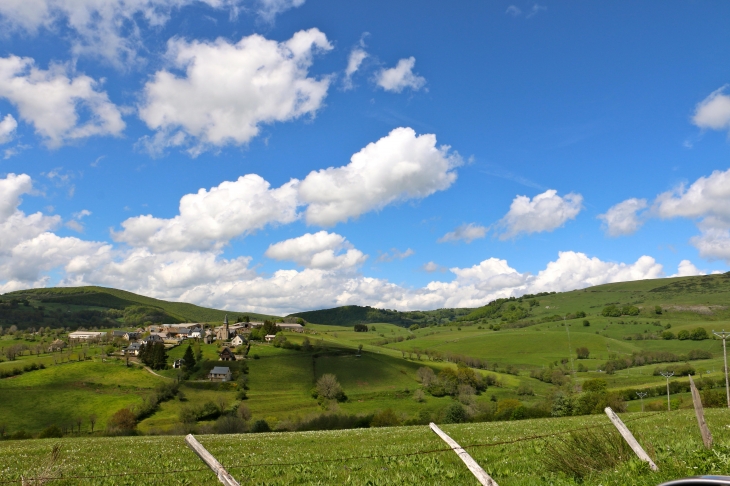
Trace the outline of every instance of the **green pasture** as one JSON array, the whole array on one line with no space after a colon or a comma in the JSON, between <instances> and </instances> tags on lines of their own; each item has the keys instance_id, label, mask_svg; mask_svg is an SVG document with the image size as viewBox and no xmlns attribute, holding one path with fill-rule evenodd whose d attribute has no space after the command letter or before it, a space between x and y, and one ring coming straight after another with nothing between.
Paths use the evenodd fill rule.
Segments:
<instances>
[{"instance_id":1,"label":"green pasture","mask_svg":"<svg viewBox=\"0 0 730 486\"><path fill-rule=\"evenodd\" d=\"M426 426L401 427L314 432L198 436L199 441L243 484L287 485L292 484L435 484L474 485L476 481L458 457ZM212 486L220 483L185 444L182 435L108 438L79 438L0 442L0 481L32 476L39 470L54 444L60 444L60 463L56 474L65 476L101 476L84 479L67 479L53 482L58 485L117 484L152 485L195 484ZM699 474L725 474L730 466L730 416L726 410L707 410L706 418L715 440L715 453L703 454L693 410L680 410L667 413L629 413L621 416L658 465L659 472L652 472L637 460L626 461L614 468L593 474L582 481L585 486L653 486L663 481ZM496 423L441 425L442 429L465 448L480 465L502 486L532 486L539 483L563 486L578 484L572 479L548 470L542 460L544 453L557 439L552 437L509 443L519 438L560 433L586 427L604 426L610 431L612 426L604 415ZM122 473L130 476L102 477Z\"/></svg>"},{"instance_id":2,"label":"green pasture","mask_svg":"<svg viewBox=\"0 0 730 486\"><path fill-rule=\"evenodd\" d=\"M94 414L99 418L95 428L100 431L105 427L107 419L117 410L140 402L145 395L160 382L158 378L137 367L126 367L123 363L111 360L107 362L94 361L72 362L49 367L44 370L31 371L15 377L0 380L0 422L6 425L11 433L20 430L36 433L48 426L70 424L80 417L83 421L82 430L89 430L89 415Z\"/></svg>"}]
</instances>

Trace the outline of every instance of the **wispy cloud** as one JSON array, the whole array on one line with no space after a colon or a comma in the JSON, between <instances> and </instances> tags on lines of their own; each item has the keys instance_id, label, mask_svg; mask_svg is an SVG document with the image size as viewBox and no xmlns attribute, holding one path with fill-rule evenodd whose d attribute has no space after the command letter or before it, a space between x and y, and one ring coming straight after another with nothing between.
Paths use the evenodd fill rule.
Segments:
<instances>
[{"instance_id":1,"label":"wispy cloud","mask_svg":"<svg viewBox=\"0 0 730 486\"><path fill-rule=\"evenodd\" d=\"M438 239L438 243L450 242L454 242L462 240L469 244L476 239L480 239L485 237L489 228L473 223L463 224L455 229L454 231L447 233L442 237Z\"/></svg>"},{"instance_id":2,"label":"wispy cloud","mask_svg":"<svg viewBox=\"0 0 730 486\"><path fill-rule=\"evenodd\" d=\"M402 252L396 248L392 248L389 252L386 252L379 255L376 261L379 262L389 262L395 260L402 260L411 256L415 254L415 251L409 248Z\"/></svg>"}]
</instances>

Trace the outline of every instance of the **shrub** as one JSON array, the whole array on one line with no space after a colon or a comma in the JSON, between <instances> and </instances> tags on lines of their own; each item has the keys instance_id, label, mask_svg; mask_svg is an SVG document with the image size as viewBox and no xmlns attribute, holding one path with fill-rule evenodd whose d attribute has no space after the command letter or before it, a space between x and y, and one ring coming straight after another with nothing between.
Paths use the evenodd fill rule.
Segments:
<instances>
[{"instance_id":1,"label":"shrub","mask_svg":"<svg viewBox=\"0 0 730 486\"><path fill-rule=\"evenodd\" d=\"M700 327L693 329L690 333L690 339L695 340L704 340L709 339L708 333L707 332L704 328Z\"/></svg>"},{"instance_id":2,"label":"shrub","mask_svg":"<svg viewBox=\"0 0 730 486\"><path fill-rule=\"evenodd\" d=\"M719 390L706 389L702 391L701 398L702 403L705 407L714 408L723 408L727 405L726 400L726 394Z\"/></svg>"},{"instance_id":3,"label":"shrub","mask_svg":"<svg viewBox=\"0 0 730 486\"><path fill-rule=\"evenodd\" d=\"M376 413L373 417L371 424L372 427L377 427L396 426L401 424L400 420L392 409L388 408L389 409L382 410Z\"/></svg>"},{"instance_id":4,"label":"shrub","mask_svg":"<svg viewBox=\"0 0 730 486\"><path fill-rule=\"evenodd\" d=\"M364 324L355 324L354 327L354 331L357 332L368 332L368 326Z\"/></svg>"},{"instance_id":5,"label":"shrub","mask_svg":"<svg viewBox=\"0 0 730 486\"><path fill-rule=\"evenodd\" d=\"M586 347L580 347L576 349L577 357L579 359L588 359L590 352L588 348Z\"/></svg>"},{"instance_id":6,"label":"shrub","mask_svg":"<svg viewBox=\"0 0 730 486\"><path fill-rule=\"evenodd\" d=\"M583 383L582 387L583 391L590 392L602 392L606 390L608 386L606 380L600 378L587 380Z\"/></svg>"},{"instance_id":7,"label":"shrub","mask_svg":"<svg viewBox=\"0 0 730 486\"><path fill-rule=\"evenodd\" d=\"M232 415L226 415L219 418L216 422L214 427L217 434L233 434L242 433L246 431L246 425L244 421L240 418L236 416Z\"/></svg>"},{"instance_id":8,"label":"shrub","mask_svg":"<svg viewBox=\"0 0 730 486\"><path fill-rule=\"evenodd\" d=\"M39 438L43 439L44 438L60 438L64 436L61 430L57 425L53 424L45 429L39 434Z\"/></svg>"},{"instance_id":9,"label":"shrub","mask_svg":"<svg viewBox=\"0 0 730 486\"><path fill-rule=\"evenodd\" d=\"M413 398L415 401L420 403L425 401L425 397L424 392L420 389L416 389L413 395Z\"/></svg>"},{"instance_id":10,"label":"shrub","mask_svg":"<svg viewBox=\"0 0 730 486\"><path fill-rule=\"evenodd\" d=\"M588 327L590 326L590 322L586 319L585 318L582 322L582 324L584 327Z\"/></svg>"},{"instance_id":11,"label":"shrub","mask_svg":"<svg viewBox=\"0 0 730 486\"><path fill-rule=\"evenodd\" d=\"M108 423L108 427L112 432L119 433L128 433L134 431L136 428L136 420L135 416L129 408L124 408L117 411L110 419Z\"/></svg>"},{"instance_id":12,"label":"shrub","mask_svg":"<svg viewBox=\"0 0 730 486\"><path fill-rule=\"evenodd\" d=\"M32 438L33 437L24 430L19 430L9 436L10 440L23 440Z\"/></svg>"},{"instance_id":13,"label":"shrub","mask_svg":"<svg viewBox=\"0 0 730 486\"><path fill-rule=\"evenodd\" d=\"M535 394L533 388L526 384L522 384L518 387L517 392L517 394L521 396L532 396Z\"/></svg>"},{"instance_id":14,"label":"shrub","mask_svg":"<svg viewBox=\"0 0 730 486\"><path fill-rule=\"evenodd\" d=\"M251 428L251 432L254 433L258 433L269 432L272 430L271 429L269 425L266 421L266 420L261 419L254 422Z\"/></svg>"},{"instance_id":15,"label":"shrub","mask_svg":"<svg viewBox=\"0 0 730 486\"><path fill-rule=\"evenodd\" d=\"M672 332L667 330L667 331L662 332L661 337L665 340L672 340L676 338L675 334Z\"/></svg>"},{"instance_id":16,"label":"shrub","mask_svg":"<svg viewBox=\"0 0 730 486\"><path fill-rule=\"evenodd\" d=\"M444 411L444 415L443 422L448 424L451 423L459 423L466 422L468 417L467 416L466 409L459 403L453 403L448 405Z\"/></svg>"},{"instance_id":17,"label":"shrub","mask_svg":"<svg viewBox=\"0 0 730 486\"><path fill-rule=\"evenodd\" d=\"M680 340L685 340L690 339L690 335L689 331L685 330L682 330L678 332L677 337Z\"/></svg>"}]
</instances>

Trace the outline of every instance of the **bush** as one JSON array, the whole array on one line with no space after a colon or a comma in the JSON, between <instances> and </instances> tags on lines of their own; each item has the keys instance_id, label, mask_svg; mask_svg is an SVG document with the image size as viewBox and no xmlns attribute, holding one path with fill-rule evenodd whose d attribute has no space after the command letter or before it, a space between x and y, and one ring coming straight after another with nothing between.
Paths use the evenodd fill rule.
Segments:
<instances>
[{"instance_id":1,"label":"bush","mask_svg":"<svg viewBox=\"0 0 730 486\"><path fill-rule=\"evenodd\" d=\"M269 432L272 430L271 429L269 425L266 421L266 420L261 419L254 422L251 428L251 432L254 433L258 433Z\"/></svg>"},{"instance_id":2,"label":"bush","mask_svg":"<svg viewBox=\"0 0 730 486\"><path fill-rule=\"evenodd\" d=\"M226 415L219 418L216 422L214 428L217 434L235 434L242 433L246 431L246 425L245 421L238 417L233 415Z\"/></svg>"},{"instance_id":3,"label":"bush","mask_svg":"<svg viewBox=\"0 0 730 486\"><path fill-rule=\"evenodd\" d=\"M24 430L20 430L10 435L9 438L12 440L23 440L32 438L32 436L25 431Z\"/></svg>"},{"instance_id":4,"label":"bush","mask_svg":"<svg viewBox=\"0 0 730 486\"><path fill-rule=\"evenodd\" d=\"M371 427L376 427L397 426L401 424L400 420L392 409L389 408L378 412L373 416L371 423Z\"/></svg>"},{"instance_id":5,"label":"bush","mask_svg":"<svg viewBox=\"0 0 730 486\"><path fill-rule=\"evenodd\" d=\"M585 347L580 347L576 349L577 357L579 359L588 359L590 354L589 348Z\"/></svg>"},{"instance_id":6,"label":"bush","mask_svg":"<svg viewBox=\"0 0 730 486\"><path fill-rule=\"evenodd\" d=\"M110 431L114 433L129 433L135 431L136 427L136 418L132 411L128 408L124 408L117 411L110 419L107 426Z\"/></svg>"},{"instance_id":7,"label":"bush","mask_svg":"<svg viewBox=\"0 0 730 486\"><path fill-rule=\"evenodd\" d=\"M608 384L606 380L599 378L587 380L583 383L582 387L583 391L590 392L602 392L606 390L608 386Z\"/></svg>"},{"instance_id":8,"label":"bush","mask_svg":"<svg viewBox=\"0 0 730 486\"><path fill-rule=\"evenodd\" d=\"M706 389L702 391L701 400L704 406L710 408L723 408L727 406L725 393L719 390Z\"/></svg>"},{"instance_id":9,"label":"bush","mask_svg":"<svg viewBox=\"0 0 730 486\"><path fill-rule=\"evenodd\" d=\"M582 322L582 324L584 327L588 327L590 326L590 322L586 319L585 318Z\"/></svg>"},{"instance_id":10,"label":"bush","mask_svg":"<svg viewBox=\"0 0 730 486\"><path fill-rule=\"evenodd\" d=\"M693 329L690 333L690 339L695 340L704 340L709 339L708 333L707 332L704 328L700 327Z\"/></svg>"},{"instance_id":11,"label":"bush","mask_svg":"<svg viewBox=\"0 0 730 486\"><path fill-rule=\"evenodd\" d=\"M444 411L443 422L448 424L451 423L461 423L466 422L468 418L466 410L460 403L453 403L448 405Z\"/></svg>"},{"instance_id":12,"label":"bush","mask_svg":"<svg viewBox=\"0 0 730 486\"><path fill-rule=\"evenodd\" d=\"M64 436L61 430L57 425L53 424L42 431L39 435L39 439L48 438L60 438Z\"/></svg>"},{"instance_id":13,"label":"bush","mask_svg":"<svg viewBox=\"0 0 730 486\"><path fill-rule=\"evenodd\" d=\"M355 324L354 327L354 331L357 332L368 332L368 326L363 324Z\"/></svg>"},{"instance_id":14,"label":"bush","mask_svg":"<svg viewBox=\"0 0 730 486\"><path fill-rule=\"evenodd\" d=\"M661 337L665 340L672 340L676 338L675 334L672 332L667 330L667 331L662 332Z\"/></svg>"},{"instance_id":15,"label":"bush","mask_svg":"<svg viewBox=\"0 0 730 486\"><path fill-rule=\"evenodd\" d=\"M677 337L680 340L685 340L690 339L690 335L689 331L685 330L682 330L678 332Z\"/></svg>"}]
</instances>

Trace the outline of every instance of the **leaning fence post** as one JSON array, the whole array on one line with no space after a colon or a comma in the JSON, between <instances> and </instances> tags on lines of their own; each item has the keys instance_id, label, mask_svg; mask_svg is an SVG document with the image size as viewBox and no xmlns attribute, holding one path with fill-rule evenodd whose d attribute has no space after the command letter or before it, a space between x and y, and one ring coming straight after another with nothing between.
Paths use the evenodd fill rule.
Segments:
<instances>
[{"instance_id":1,"label":"leaning fence post","mask_svg":"<svg viewBox=\"0 0 730 486\"><path fill-rule=\"evenodd\" d=\"M239 484L211 454L196 440L192 434L186 436L185 441L187 444L217 476L218 480L225 486L240 486Z\"/></svg>"},{"instance_id":2,"label":"leaning fence post","mask_svg":"<svg viewBox=\"0 0 730 486\"><path fill-rule=\"evenodd\" d=\"M610 407L606 407L604 410L608 417L632 449L640 459L648 463L651 470L656 472L658 468L656 465L644 450L629 430L617 415L613 411Z\"/></svg>"},{"instance_id":3,"label":"leaning fence post","mask_svg":"<svg viewBox=\"0 0 730 486\"><path fill-rule=\"evenodd\" d=\"M453 449L480 483L482 486L499 486L465 450L438 427L435 423L430 423L430 428Z\"/></svg>"},{"instance_id":4,"label":"leaning fence post","mask_svg":"<svg viewBox=\"0 0 730 486\"><path fill-rule=\"evenodd\" d=\"M695 385L691 375L690 374L689 378L695 413L697 418L704 445L708 449L712 449L713 439L711 433L705 421L703 407L699 393Z\"/></svg>"}]
</instances>

